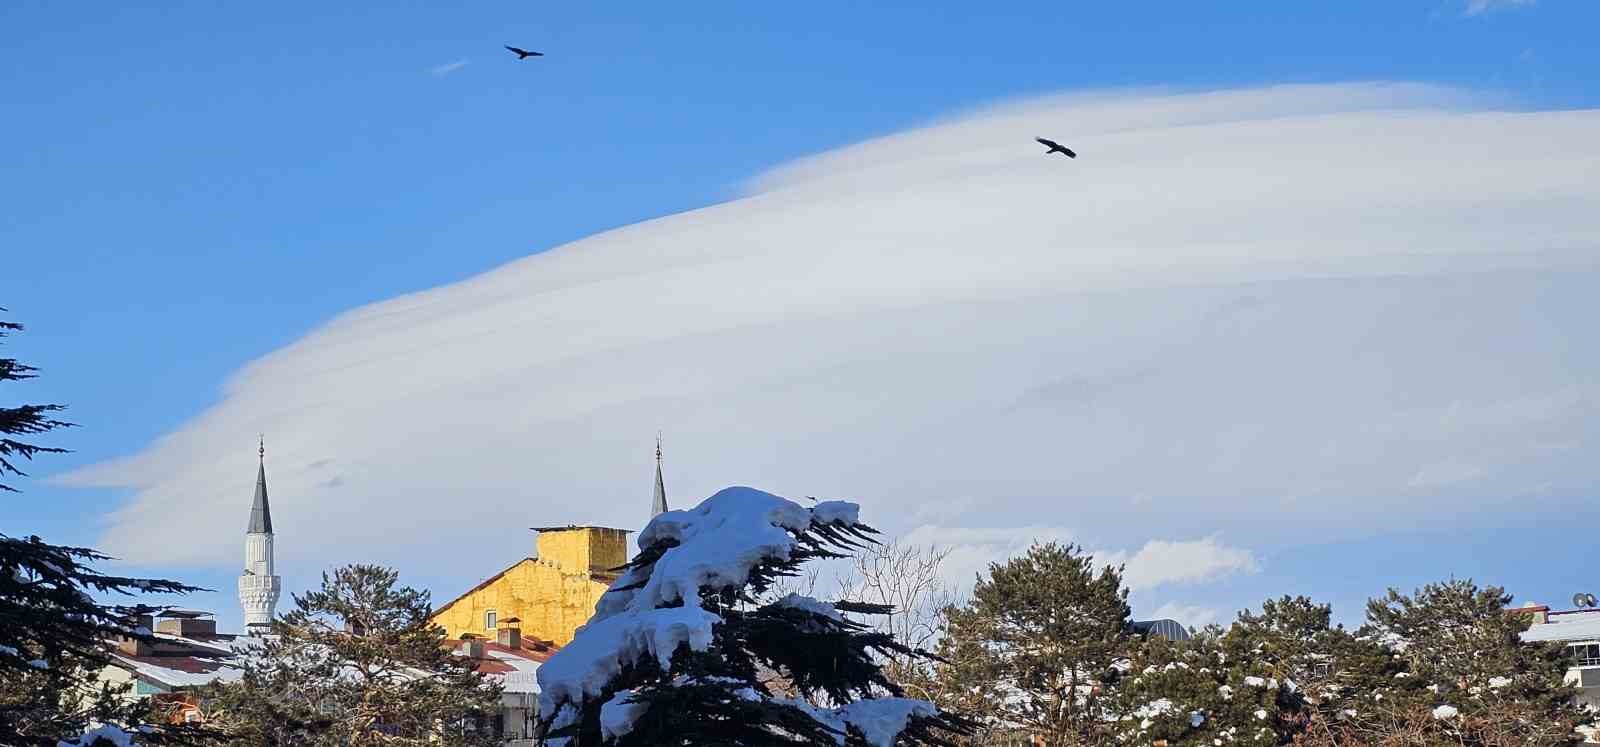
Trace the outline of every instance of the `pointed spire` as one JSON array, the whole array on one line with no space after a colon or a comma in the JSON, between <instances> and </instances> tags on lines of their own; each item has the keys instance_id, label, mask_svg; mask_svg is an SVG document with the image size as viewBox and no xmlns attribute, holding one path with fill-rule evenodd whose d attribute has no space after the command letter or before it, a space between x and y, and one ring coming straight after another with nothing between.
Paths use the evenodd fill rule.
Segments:
<instances>
[{"instance_id":1,"label":"pointed spire","mask_svg":"<svg viewBox=\"0 0 1600 747\"><path fill-rule=\"evenodd\" d=\"M656 448L656 466L654 492L651 518L669 510L666 498L662 473L662 460L661 437L658 432Z\"/></svg>"},{"instance_id":2,"label":"pointed spire","mask_svg":"<svg viewBox=\"0 0 1600 747\"><path fill-rule=\"evenodd\" d=\"M258 448L258 475L247 534L272 533L272 526L264 468L264 436L262 436Z\"/></svg>"}]
</instances>

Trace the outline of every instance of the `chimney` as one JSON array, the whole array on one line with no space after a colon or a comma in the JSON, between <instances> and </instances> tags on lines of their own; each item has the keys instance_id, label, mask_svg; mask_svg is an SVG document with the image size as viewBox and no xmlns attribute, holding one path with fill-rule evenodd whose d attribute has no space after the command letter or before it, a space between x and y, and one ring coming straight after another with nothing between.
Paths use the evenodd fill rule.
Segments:
<instances>
[{"instance_id":1,"label":"chimney","mask_svg":"<svg viewBox=\"0 0 1600 747\"><path fill-rule=\"evenodd\" d=\"M521 649L520 620L514 616L500 621L496 631L497 635L497 643L508 648Z\"/></svg>"},{"instance_id":2,"label":"chimney","mask_svg":"<svg viewBox=\"0 0 1600 747\"><path fill-rule=\"evenodd\" d=\"M131 656L150 656L152 653L152 648L149 643L129 637L122 637L117 640L116 647L119 653Z\"/></svg>"},{"instance_id":3,"label":"chimney","mask_svg":"<svg viewBox=\"0 0 1600 747\"><path fill-rule=\"evenodd\" d=\"M128 626L134 634L149 635L154 631L154 619L152 615L147 613L133 614L126 621Z\"/></svg>"},{"instance_id":4,"label":"chimney","mask_svg":"<svg viewBox=\"0 0 1600 747\"><path fill-rule=\"evenodd\" d=\"M475 660L480 660L485 658L485 650L483 641L474 637L464 640L464 644L461 650L468 658Z\"/></svg>"},{"instance_id":5,"label":"chimney","mask_svg":"<svg viewBox=\"0 0 1600 747\"><path fill-rule=\"evenodd\" d=\"M178 610L174 609L163 612L160 619L155 622L155 631L172 635L185 636L197 634L212 635L216 634L216 621L210 617L210 613L191 610Z\"/></svg>"}]
</instances>

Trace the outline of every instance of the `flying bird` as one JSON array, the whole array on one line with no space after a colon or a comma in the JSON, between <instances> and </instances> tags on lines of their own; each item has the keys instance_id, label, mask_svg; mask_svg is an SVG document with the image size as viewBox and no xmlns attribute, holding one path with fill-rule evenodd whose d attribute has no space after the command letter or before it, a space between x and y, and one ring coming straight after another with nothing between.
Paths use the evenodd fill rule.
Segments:
<instances>
[{"instance_id":1,"label":"flying bird","mask_svg":"<svg viewBox=\"0 0 1600 747\"><path fill-rule=\"evenodd\" d=\"M522 60L531 57L544 56L542 52L530 51L508 45L504 45L506 49L516 54L519 60Z\"/></svg>"},{"instance_id":2,"label":"flying bird","mask_svg":"<svg viewBox=\"0 0 1600 747\"><path fill-rule=\"evenodd\" d=\"M1040 137L1036 137L1036 141L1041 144L1047 146L1048 150L1046 154L1060 153L1070 158L1075 158L1076 154L1070 149L1054 141Z\"/></svg>"}]
</instances>

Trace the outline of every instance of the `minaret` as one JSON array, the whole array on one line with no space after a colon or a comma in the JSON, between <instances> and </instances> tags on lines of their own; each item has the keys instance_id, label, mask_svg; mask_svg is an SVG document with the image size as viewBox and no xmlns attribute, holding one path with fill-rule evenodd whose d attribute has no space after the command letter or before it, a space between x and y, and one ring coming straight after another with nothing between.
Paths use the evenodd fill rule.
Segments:
<instances>
[{"instance_id":1,"label":"minaret","mask_svg":"<svg viewBox=\"0 0 1600 747\"><path fill-rule=\"evenodd\" d=\"M270 626L281 589L281 578L274 574L273 533L264 467L264 438L258 448L258 475L245 544L245 566L238 582L238 591L247 634L264 634Z\"/></svg>"},{"instance_id":2,"label":"minaret","mask_svg":"<svg viewBox=\"0 0 1600 747\"><path fill-rule=\"evenodd\" d=\"M652 518L669 510L666 498L662 473L662 458L661 439L658 433L655 457L656 455L656 467L652 514Z\"/></svg>"}]
</instances>

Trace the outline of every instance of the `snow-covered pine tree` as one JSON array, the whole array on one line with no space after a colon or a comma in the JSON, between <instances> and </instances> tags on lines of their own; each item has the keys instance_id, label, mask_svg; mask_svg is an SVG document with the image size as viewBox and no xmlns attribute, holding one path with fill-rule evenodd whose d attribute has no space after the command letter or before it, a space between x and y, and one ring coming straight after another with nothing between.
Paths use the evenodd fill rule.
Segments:
<instances>
[{"instance_id":1,"label":"snow-covered pine tree","mask_svg":"<svg viewBox=\"0 0 1600 747\"><path fill-rule=\"evenodd\" d=\"M969 732L971 724L926 702L905 698L880 670L878 655L926 656L848 616L886 613L884 605L823 601L794 594L763 604L756 601L777 579L794 576L805 562L837 557L873 542L874 530L859 521L857 505L835 500L808 507L755 489L735 487L722 490L692 509L666 512L654 518L639 535L640 550L598 604L595 616L539 670L541 716L548 745L566 747L657 745L845 745L852 747L953 744L950 739ZM779 685L795 697L776 694Z\"/></svg>"}]
</instances>

